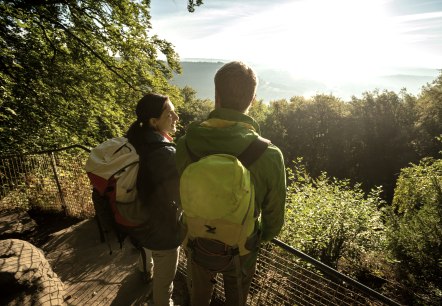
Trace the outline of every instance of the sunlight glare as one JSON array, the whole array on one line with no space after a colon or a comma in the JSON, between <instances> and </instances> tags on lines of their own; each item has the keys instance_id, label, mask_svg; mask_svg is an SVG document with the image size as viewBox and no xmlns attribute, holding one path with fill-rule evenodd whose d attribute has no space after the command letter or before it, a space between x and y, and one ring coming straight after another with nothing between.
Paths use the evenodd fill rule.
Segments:
<instances>
[{"instance_id":1,"label":"sunlight glare","mask_svg":"<svg viewBox=\"0 0 442 306\"><path fill-rule=\"evenodd\" d=\"M268 14L273 23L278 25L275 33L279 36L273 40L282 42L271 46L277 49L275 59L279 59L276 64L289 70L293 77L304 76L322 80L331 83L345 79L363 79L379 72L379 68L388 52L393 52L386 47L392 45L392 35L382 0L363 1L357 0L313 0L296 2L277 8ZM272 53L269 47L268 55Z\"/></svg>"}]
</instances>

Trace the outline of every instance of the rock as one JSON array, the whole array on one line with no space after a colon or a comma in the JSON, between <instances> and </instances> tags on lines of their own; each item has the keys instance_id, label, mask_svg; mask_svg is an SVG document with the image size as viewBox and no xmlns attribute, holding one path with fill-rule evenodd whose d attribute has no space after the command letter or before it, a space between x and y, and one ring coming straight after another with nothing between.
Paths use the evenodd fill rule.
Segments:
<instances>
[{"instance_id":1,"label":"rock","mask_svg":"<svg viewBox=\"0 0 442 306\"><path fill-rule=\"evenodd\" d=\"M0 287L3 293L0 296L0 305L65 305L64 298L65 293L63 283L53 271L42 251L30 243L22 240L14 239L7 239L5 240L0 240Z\"/></svg>"},{"instance_id":2,"label":"rock","mask_svg":"<svg viewBox=\"0 0 442 306\"><path fill-rule=\"evenodd\" d=\"M27 212L23 211L0 211L0 239L15 238L24 238L28 234L36 229L37 225L35 221L29 216Z\"/></svg>"}]
</instances>

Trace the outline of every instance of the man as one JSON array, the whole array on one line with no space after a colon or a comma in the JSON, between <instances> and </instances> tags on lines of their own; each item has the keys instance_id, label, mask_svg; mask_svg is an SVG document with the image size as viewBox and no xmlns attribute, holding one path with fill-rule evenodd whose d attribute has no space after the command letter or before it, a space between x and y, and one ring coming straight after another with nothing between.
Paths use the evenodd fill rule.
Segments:
<instances>
[{"instance_id":1,"label":"man","mask_svg":"<svg viewBox=\"0 0 442 306\"><path fill-rule=\"evenodd\" d=\"M285 170L282 152L275 146L270 144L256 161L248 168L251 174L251 178L255 191L255 209L260 215L260 223L256 222L254 233L257 238L255 245L247 254L239 256L240 276L234 268L217 271L211 270L195 262L195 254L188 259L188 270L192 306L209 305L215 282L215 275L219 272L223 274L226 301L226 305L245 305L250 285L255 271L258 250L260 242L266 242L277 236L281 229L284 221L286 186ZM244 63L235 61L226 64L218 70L215 76L215 109L209 115L208 120L202 123L194 123L190 125L185 135L178 141L176 155L177 167L180 175L193 160L193 155L199 158L216 153L223 153L238 156L259 136L260 130L258 124L246 114L255 96L258 81L255 72Z\"/></svg>"}]
</instances>

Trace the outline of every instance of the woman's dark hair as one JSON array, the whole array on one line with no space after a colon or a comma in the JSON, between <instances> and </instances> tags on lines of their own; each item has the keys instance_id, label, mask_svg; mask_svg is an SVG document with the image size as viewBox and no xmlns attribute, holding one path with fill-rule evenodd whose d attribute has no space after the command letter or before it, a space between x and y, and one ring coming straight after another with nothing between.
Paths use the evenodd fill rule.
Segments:
<instances>
[{"instance_id":1,"label":"woman's dark hair","mask_svg":"<svg viewBox=\"0 0 442 306\"><path fill-rule=\"evenodd\" d=\"M168 97L160 94L151 93L146 95L137 102L136 110L137 120L132 124L127 132L126 136L131 144L132 144L137 150L143 141L143 136L148 129L152 129L148 121L152 118L159 118L163 111L165 105L168 100Z\"/></svg>"}]
</instances>

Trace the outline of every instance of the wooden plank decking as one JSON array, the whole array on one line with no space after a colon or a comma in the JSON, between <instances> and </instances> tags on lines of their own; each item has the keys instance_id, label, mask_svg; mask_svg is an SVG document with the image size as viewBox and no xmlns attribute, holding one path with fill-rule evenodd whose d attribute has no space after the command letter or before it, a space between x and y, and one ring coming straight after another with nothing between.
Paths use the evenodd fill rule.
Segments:
<instances>
[{"instance_id":1,"label":"wooden plank decking","mask_svg":"<svg viewBox=\"0 0 442 306\"><path fill-rule=\"evenodd\" d=\"M138 257L138 251L126 240L121 250L115 236L112 240L112 254L109 254L109 249L106 243L101 243L96 223L93 219L89 219L63 230L53 234L50 240L42 246L48 260L52 267L64 284L68 305L148 305L151 294L151 284L144 284L136 265ZM173 297L176 305L186 305L186 291L184 278L177 272Z\"/></svg>"}]
</instances>

